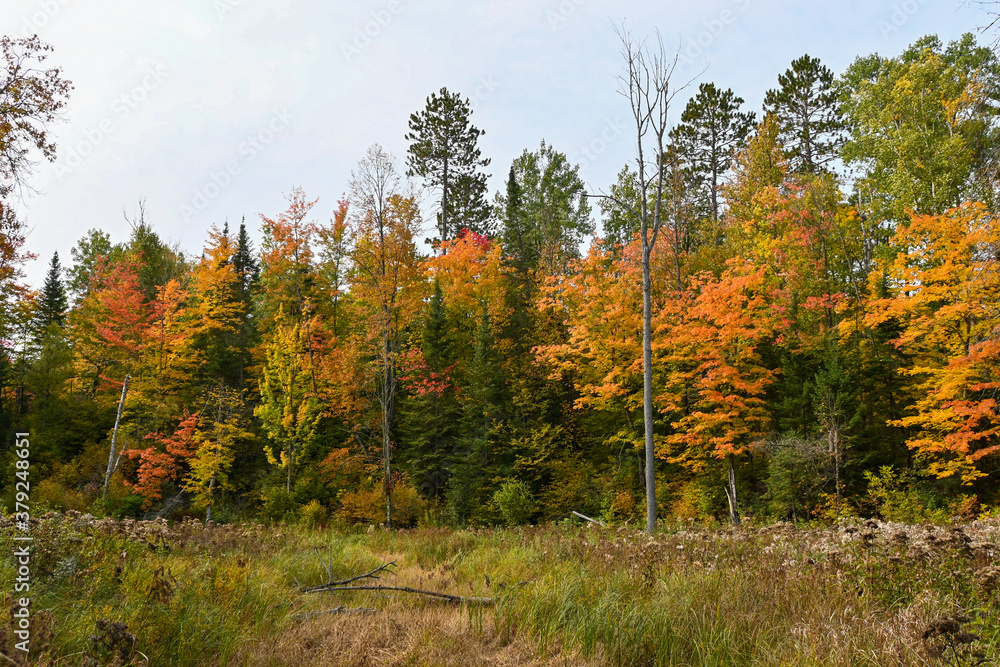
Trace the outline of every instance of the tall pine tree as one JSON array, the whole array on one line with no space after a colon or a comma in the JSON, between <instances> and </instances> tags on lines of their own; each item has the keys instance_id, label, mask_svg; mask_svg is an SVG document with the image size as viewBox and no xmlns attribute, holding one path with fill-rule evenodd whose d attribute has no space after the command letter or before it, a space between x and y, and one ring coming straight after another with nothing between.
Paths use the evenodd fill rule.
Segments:
<instances>
[{"instance_id":1,"label":"tall pine tree","mask_svg":"<svg viewBox=\"0 0 1000 667\"><path fill-rule=\"evenodd\" d=\"M468 99L464 99L442 87L440 94L435 93L428 97L424 110L410 115L409 130L405 137L410 142L407 161L407 176L421 176L427 185L440 191L440 210L438 214L439 241L450 241L461 228L465 227L478 233L488 233L489 207L485 199L487 175L478 170L489 165L490 160L482 158L477 143L484 132L470 123L471 108Z\"/></svg>"},{"instance_id":2,"label":"tall pine tree","mask_svg":"<svg viewBox=\"0 0 1000 667\"><path fill-rule=\"evenodd\" d=\"M843 143L846 126L842 117L832 71L822 65L819 60L806 54L791 63L791 67L778 77L780 88L768 90L764 102L764 112L775 114L779 121L779 138L793 172L816 173L824 170L829 163L836 158Z\"/></svg>"},{"instance_id":3,"label":"tall pine tree","mask_svg":"<svg viewBox=\"0 0 1000 667\"><path fill-rule=\"evenodd\" d=\"M49 326L53 324L60 326L65 326L65 315L68 308L67 298L62 276L62 269L59 259L58 252L55 252L51 260L39 301L33 325L33 336L36 342L40 342Z\"/></svg>"},{"instance_id":4,"label":"tall pine tree","mask_svg":"<svg viewBox=\"0 0 1000 667\"><path fill-rule=\"evenodd\" d=\"M744 145L754 126L754 113L739 111L744 100L734 94L731 89L721 90L712 83L700 84L698 93L689 101L681 115L681 121L670 133L673 152L685 164L694 185L699 192L701 201L700 212L703 217L709 219L714 227L720 216L719 188L728 172L733 152Z\"/></svg>"}]
</instances>

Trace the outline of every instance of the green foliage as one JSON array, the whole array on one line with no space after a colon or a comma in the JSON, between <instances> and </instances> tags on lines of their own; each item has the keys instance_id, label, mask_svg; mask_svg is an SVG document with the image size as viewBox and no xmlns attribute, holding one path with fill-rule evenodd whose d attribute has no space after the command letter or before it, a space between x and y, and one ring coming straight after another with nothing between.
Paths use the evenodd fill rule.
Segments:
<instances>
[{"instance_id":1,"label":"green foliage","mask_svg":"<svg viewBox=\"0 0 1000 667\"><path fill-rule=\"evenodd\" d=\"M970 33L944 47L937 37L929 36L917 41L898 57L888 58L875 54L857 59L840 78L842 107L852 132L841 153L847 165L861 168L863 176L854 182L859 207L881 220L903 223L907 210L939 214L965 200L993 201L991 180L995 167L998 128L995 119L1000 108L1000 64L992 50L978 45Z\"/></svg>"},{"instance_id":2,"label":"green foliage","mask_svg":"<svg viewBox=\"0 0 1000 667\"><path fill-rule=\"evenodd\" d=\"M511 526L521 525L530 522L537 513L538 509L537 501L526 483L518 479L504 481L492 496L493 503L497 506L506 525Z\"/></svg>"},{"instance_id":3,"label":"green foliage","mask_svg":"<svg viewBox=\"0 0 1000 667\"><path fill-rule=\"evenodd\" d=\"M568 157L543 141L534 153L526 149L512 164L506 195L497 195L497 207L504 212L502 236L523 270L539 268L548 273L563 272L569 261L579 257L579 247L585 236L594 232L590 206L585 195L586 189L579 175L579 166L569 164Z\"/></svg>"},{"instance_id":4,"label":"green foliage","mask_svg":"<svg viewBox=\"0 0 1000 667\"><path fill-rule=\"evenodd\" d=\"M734 94L731 89L721 90L712 83L704 83L699 86L698 93L688 102L681 116L681 122L669 133L675 154L691 177L693 186L699 194L698 216L709 219L714 223L720 216L719 187L728 171L734 152L743 146L755 125L755 113L738 111L745 100Z\"/></svg>"},{"instance_id":5,"label":"green foliage","mask_svg":"<svg viewBox=\"0 0 1000 667\"><path fill-rule=\"evenodd\" d=\"M779 520L801 521L811 518L815 509L820 505L823 492L832 486L832 460L824 441L812 439L806 440L794 437L783 437L768 446L770 454L766 480L767 494L772 516Z\"/></svg>"},{"instance_id":6,"label":"green foliage","mask_svg":"<svg viewBox=\"0 0 1000 667\"><path fill-rule=\"evenodd\" d=\"M948 511L939 507L921 479L914 471L907 469L898 471L888 466L881 466L877 472L867 471L863 474L868 483L868 496L879 514L886 520L904 523L916 523L928 521L942 522L948 518Z\"/></svg>"},{"instance_id":7,"label":"green foliage","mask_svg":"<svg viewBox=\"0 0 1000 667\"><path fill-rule=\"evenodd\" d=\"M80 239L75 247L70 250L74 263L67 271L68 285L77 303L91 291L91 282L101 258L113 259L113 253L120 254L122 250L117 246L113 246L109 235L101 230L97 229L91 229Z\"/></svg>"},{"instance_id":8,"label":"green foliage","mask_svg":"<svg viewBox=\"0 0 1000 667\"><path fill-rule=\"evenodd\" d=\"M32 325L34 341L36 345L40 343L50 325L61 327L65 325L65 318L68 308L68 303L65 289L62 278L62 267L60 263L58 253L53 254L38 303L36 313Z\"/></svg>"},{"instance_id":9,"label":"green foliage","mask_svg":"<svg viewBox=\"0 0 1000 667\"><path fill-rule=\"evenodd\" d=\"M327 517L327 508L318 501L314 499L299 508L299 514L304 525L311 527L315 527L325 524Z\"/></svg>"},{"instance_id":10,"label":"green foliage","mask_svg":"<svg viewBox=\"0 0 1000 667\"><path fill-rule=\"evenodd\" d=\"M411 114L406 138L410 143L407 160L407 176L421 176L426 184L441 190L440 209L438 215L439 241L452 240L461 228L465 227L477 233L487 233L490 210L485 200L487 175L478 170L489 165L490 160L481 157L477 139L485 133L470 123L471 107L468 99L463 100L460 95L442 88L440 93L432 93L427 99L425 108L421 111Z\"/></svg>"},{"instance_id":11,"label":"green foliage","mask_svg":"<svg viewBox=\"0 0 1000 667\"><path fill-rule=\"evenodd\" d=\"M819 59L806 54L792 62L790 68L778 77L779 88L767 91L764 101L764 114L774 114L779 120L780 127L779 138L785 149L785 155L793 172L815 173L827 170L829 163L837 158L845 137L846 124L842 117L833 72L821 64Z\"/></svg>"}]
</instances>

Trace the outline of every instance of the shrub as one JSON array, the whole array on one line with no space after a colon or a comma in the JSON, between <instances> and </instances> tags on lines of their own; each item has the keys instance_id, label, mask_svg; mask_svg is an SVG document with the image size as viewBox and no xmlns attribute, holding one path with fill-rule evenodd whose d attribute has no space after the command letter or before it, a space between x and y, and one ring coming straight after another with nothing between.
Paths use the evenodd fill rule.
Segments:
<instances>
[{"instance_id":1,"label":"shrub","mask_svg":"<svg viewBox=\"0 0 1000 667\"><path fill-rule=\"evenodd\" d=\"M355 491L342 492L340 496L341 507L337 514L339 518L351 523L384 524L386 507L384 489L379 484L377 487ZM422 515L426 507L426 502L405 478L396 482L392 495L393 524L397 527L407 527L416 525L417 518Z\"/></svg>"},{"instance_id":2,"label":"shrub","mask_svg":"<svg viewBox=\"0 0 1000 667\"><path fill-rule=\"evenodd\" d=\"M294 515L296 505L293 497L288 494L285 487L280 487L276 486L267 488L261 492L261 498L262 502L261 511L261 515L266 518L277 521L288 519L290 515Z\"/></svg>"},{"instance_id":3,"label":"shrub","mask_svg":"<svg viewBox=\"0 0 1000 667\"><path fill-rule=\"evenodd\" d=\"M312 527L316 527L324 524L327 518L327 510L325 506L317 500L313 499L308 503L299 508L299 514L304 525Z\"/></svg>"},{"instance_id":4,"label":"shrub","mask_svg":"<svg viewBox=\"0 0 1000 667\"><path fill-rule=\"evenodd\" d=\"M505 481L493 496L493 502L498 508L505 523L511 526L527 523L533 518L537 511L537 504L529 487L522 481L517 479Z\"/></svg>"},{"instance_id":5,"label":"shrub","mask_svg":"<svg viewBox=\"0 0 1000 667\"><path fill-rule=\"evenodd\" d=\"M868 471L863 474L869 483L868 496L875 506L877 512L886 520L903 523L918 523L932 521L943 521L947 519L947 511L933 508L926 492L921 487L917 474L911 470L897 471L889 466L882 466L877 473Z\"/></svg>"}]
</instances>

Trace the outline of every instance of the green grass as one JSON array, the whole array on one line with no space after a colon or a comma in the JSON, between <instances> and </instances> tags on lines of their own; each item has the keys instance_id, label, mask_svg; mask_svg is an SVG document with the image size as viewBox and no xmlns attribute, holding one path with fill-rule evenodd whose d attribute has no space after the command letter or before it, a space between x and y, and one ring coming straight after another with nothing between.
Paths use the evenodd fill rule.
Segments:
<instances>
[{"instance_id":1,"label":"green grass","mask_svg":"<svg viewBox=\"0 0 1000 667\"><path fill-rule=\"evenodd\" d=\"M113 664L115 651L95 645L101 622L122 622L136 641L124 648L132 664L168 665L299 665L331 636L358 638L375 623L370 616L327 615L308 619L302 614L338 606L375 608L395 625L370 648L385 664L435 664L437 651L475 661L489 650L494 664L735 665L814 666L976 664L972 653L981 652L986 664L997 664L1000 624L999 521L983 522L953 529L876 524L820 529L665 530L653 540L630 529L554 526L493 530L420 529L394 532L227 525L207 530L195 522L173 525L79 519L50 515L33 526L33 664ZM459 608L399 593L302 594L297 588L363 573L390 559L398 562L397 573L382 582L497 600L492 608ZM961 625L979 638L955 645L956 635L922 637L934 619L967 614ZM15 563L0 558L0 582L5 610L11 607ZM0 526L2 549L11 554L14 530ZM3 626L0 651L13 656L11 635ZM361 664L360 654L352 653L343 664ZM440 627L453 622L462 628L448 634Z\"/></svg>"}]
</instances>

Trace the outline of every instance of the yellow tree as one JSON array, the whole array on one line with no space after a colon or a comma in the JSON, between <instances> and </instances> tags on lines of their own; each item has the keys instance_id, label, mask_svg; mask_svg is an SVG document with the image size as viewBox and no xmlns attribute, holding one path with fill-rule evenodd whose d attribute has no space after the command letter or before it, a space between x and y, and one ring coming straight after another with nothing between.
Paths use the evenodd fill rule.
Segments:
<instances>
[{"instance_id":1,"label":"yellow tree","mask_svg":"<svg viewBox=\"0 0 1000 667\"><path fill-rule=\"evenodd\" d=\"M540 308L562 314L569 333L565 343L536 347L537 356L551 369L552 378L572 377L579 396L574 407L599 410L625 417L634 430L634 415L642 410L642 320L639 245L633 242L618 254L599 241L592 245L586 257L571 264L568 274L551 278L543 290ZM631 432L627 439L636 440Z\"/></svg>"},{"instance_id":2,"label":"yellow tree","mask_svg":"<svg viewBox=\"0 0 1000 667\"><path fill-rule=\"evenodd\" d=\"M245 403L240 393L221 383L210 391L206 399L206 410L199 421L197 430L194 435L195 449L188 461L190 472L185 480L184 489L194 494L194 501L196 505L206 508L206 522L212 520L212 513L218 499L218 493L231 488L229 477L238 441L252 437L248 430L244 413Z\"/></svg>"},{"instance_id":3,"label":"yellow tree","mask_svg":"<svg viewBox=\"0 0 1000 667\"><path fill-rule=\"evenodd\" d=\"M254 412L259 417L271 443L265 446L265 453L270 463L286 470L286 492L291 494L293 474L296 462L317 437L317 426L324 408L312 390L311 370L305 362L308 358L303 349L305 344L298 324L290 325L277 324L270 340L263 346L264 360L259 384L260 402ZM279 322L283 314L279 307Z\"/></svg>"},{"instance_id":4,"label":"yellow tree","mask_svg":"<svg viewBox=\"0 0 1000 667\"><path fill-rule=\"evenodd\" d=\"M906 443L928 462L928 472L942 478L956 476L967 484L986 474L982 469L985 458L1000 453L1000 412L995 395L1000 386L1000 276L996 252L1000 245L1000 226L995 216L981 204L966 204L939 215L912 215L910 223L897 229L893 243L906 249L870 276L876 284L883 273L889 280L891 295L872 303L864 323L872 327L891 320L899 324L900 334L891 344L912 357L912 365L904 371L915 379L915 400L907 415L892 423L911 429L914 434Z\"/></svg>"},{"instance_id":5,"label":"yellow tree","mask_svg":"<svg viewBox=\"0 0 1000 667\"><path fill-rule=\"evenodd\" d=\"M234 260L237 249L236 245L227 233L213 226L209 232L209 239L200 258L193 267L187 317L191 323L194 347L200 352L202 371L214 381L222 378L231 386L237 385L243 361L239 348L241 327L247 316L246 302L240 298L241 279Z\"/></svg>"},{"instance_id":6,"label":"yellow tree","mask_svg":"<svg viewBox=\"0 0 1000 667\"><path fill-rule=\"evenodd\" d=\"M352 256L352 278L351 291L359 319L366 324L358 341L369 350L375 366L375 396L380 408L380 424L387 528L392 526L391 492L392 488L391 462L392 432L395 414L400 352L404 330L422 305L428 286L422 275L414 237L419 228L419 208L414 200L401 194L397 175L391 158L379 145L369 149L356 172L352 173L351 196L354 210L352 234L355 240Z\"/></svg>"}]
</instances>

